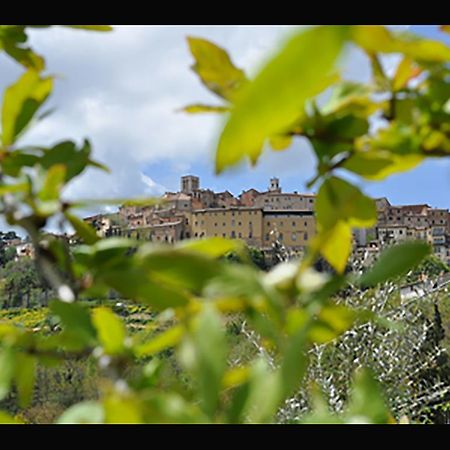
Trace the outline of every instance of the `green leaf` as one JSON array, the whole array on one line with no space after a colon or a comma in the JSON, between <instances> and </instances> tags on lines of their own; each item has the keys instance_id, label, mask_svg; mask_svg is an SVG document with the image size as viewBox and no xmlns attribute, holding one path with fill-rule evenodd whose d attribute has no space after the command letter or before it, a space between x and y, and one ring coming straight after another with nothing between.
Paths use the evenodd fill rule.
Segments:
<instances>
[{"instance_id":1,"label":"green leaf","mask_svg":"<svg viewBox=\"0 0 450 450\"><path fill-rule=\"evenodd\" d=\"M154 250L141 257L143 267L150 272L154 279L175 286L183 287L193 291L199 292L204 286L207 281L220 274L220 263L202 255L197 253L191 253L170 249Z\"/></svg>"},{"instance_id":2,"label":"green leaf","mask_svg":"<svg viewBox=\"0 0 450 450\"><path fill-rule=\"evenodd\" d=\"M346 221L351 227L369 227L375 224L377 219L377 215L375 202L370 198L364 195L358 188L339 178L335 177L331 177L324 182L320 187L315 205L317 217L317 221L320 227L324 229L330 229L339 221Z\"/></svg>"},{"instance_id":3,"label":"green leaf","mask_svg":"<svg viewBox=\"0 0 450 450\"><path fill-rule=\"evenodd\" d=\"M323 115L335 113L349 107L352 104L359 104L363 105L368 103L369 95L371 94L371 90L367 85L350 81L342 81L334 87L330 98L326 105L321 110Z\"/></svg>"},{"instance_id":4,"label":"green leaf","mask_svg":"<svg viewBox=\"0 0 450 450\"><path fill-rule=\"evenodd\" d=\"M3 47L6 53L20 64L26 68L35 70L39 72L43 71L45 67L45 61L43 57L35 53L31 48L27 48L19 47L17 44L6 41L3 42Z\"/></svg>"},{"instance_id":5,"label":"green leaf","mask_svg":"<svg viewBox=\"0 0 450 450\"><path fill-rule=\"evenodd\" d=\"M93 166L108 171L108 169L94 161L90 159L91 147L89 140L84 140L83 145L80 149L77 149L76 144L71 141L65 141L61 142L49 149L40 149L45 153L39 162L43 168L48 169L55 165L64 164L67 169L65 180L67 182L84 171L87 166Z\"/></svg>"},{"instance_id":6,"label":"green leaf","mask_svg":"<svg viewBox=\"0 0 450 450\"><path fill-rule=\"evenodd\" d=\"M227 239L219 237L210 237L212 238L190 240L186 240L176 244L175 248L186 250L190 252L197 252L207 257L217 258L233 251L238 252L242 251L245 247L241 240Z\"/></svg>"},{"instance_id":7,"label":"green leaf","mask_svg":"<svg viewBox=\"0 0 450 450\"><path fill-rule=\"evenodd\" d=\"M305 102L319 93L335 80L330 73L343 45L347 28L339 26L324 26L297 33L261 71L254 80L243 89L235 103L235 106L221 135L216 155L216 172L221 172L227 167L238 163L247 155L254 164L261 153L265 140L286 130L303 114Z\"/></svg>"},{"instance_id":8,"label":"green leaf","mask_svg":"<svg viewBox=\"0 0 450 450\"><path fill-rule=\"evenodd\" d=\"M4 399L9 392L12 382L14 376L16 360L16 355L13 349L9 347L6 347L0 350L0 400Z\"/></svg>"},{"instance_id":9,"label":"green leaf","mask_svg":"<svg viewBox=\"0 0 450 450\"><path fill-rule=\"evenodd\" d=\"M364 152L355 152L342 166L342 167L367 179L376 181L384 179L391 175L410 170L414 168L424 160L424 156L418 154L404 155L399 155L383 150L376 150Z\"/></svg>"},{"instance_id":10,"label":"green leaf","mask_svg":"<svg viewBox=\"0 0 450 450\"><path fill-rule=\"evenodd\" d=\"M247 82L245 74L242 70L234 66L227 52L213 43L201 38L187 37L190 50L196 61L192 68L198 75L205 86L210 90L221 97L228 100L232 100L236 91Z\"/></svg>"},{"instance_id":11,"label":"green leaf","mask_svg":"<svg viewBox=\"0 0 450 450\"><path fill-rule=\"evenodd\" d=\"M364 369L356 373L350 401L346 414L347 418L346 423L353 423L384 424L389 423L390 415L384 400L380 384L376 380L373 374L368 369Z\"/></svg>"},{"instance_id":12,"label":"green leaf","mask_svg":"<svg viewBox=\"0 0 450 450\"><path fill-rule=\"evenodd\" d=\"M293 141L293 137L289 135L285 135L279 134L269 138L269 143L272 150L277 151L285 150L291 146Z\"/></svg>"},{"instance_id":13,"label":"green leaf","mask_svg":"<svg viewBox=\"0 0 450 450\"><path fill-rule=\"evenodd\" d=\"M359 281L362 287L367 287L372 286L385 281L405 274L411 269L421 262L426 256L430 254L431 250L430 246L426 243L421 241L415 242L406 242L388 249L383 252L372 268L361 277Z\"/></svg>"},{"instance_id":14,"label":"green leaf","mask_svg":"<svg viewBox=\"0 0 450 450\"><path fill-rule=\"evenodd\" d=\"M58 164L51 167L47 172L43 187L39 193L38 197L41 201L45 202L50 201L58 201L59 199L61 189L64 185L64 181L66 176L66 166L62 164Z\"/></svg>"},{"instance_id":15,"label":"green leaf","mask_svg":"<svg viewBox=\"0 0 450 450\"><path fill-rule=\"evenodd\" d=\"M165 331L160 333L149 341L143 344L136 346L134 350L137 357L152 356L168 348L176 346L180 341L183 336L184 332L184 327L177 325Z\"/></svg>"},{"instance_id":16,"label":"green leaf","mask_svg":"<svg viewBox=\"0 0 450 450\"><path fill-rule=\"evenodd\" d=\"M374 53L378 52L385 53L402 53L407 56L417 60L433 62L441 62L446 63L450 58L450 49L442 41L435 41L404 33L395 35L383 26L358 26L352 26L352 38L356 44L360 46L370 53Z\"/></svg>"},{"instance_id":17,"label":"green leaf","mask_svg":"<svg viewBox=\"0 0 450 450\"><path fill-rule=\"evenodd\" d=\"M36 374L36 357L23 353L19 353L16 357L15 377L15 381L19 397L19 405L23 408L29 405L32 399L34 385Z\"/></svg>"},{"instance_id":18,"label":"green leaf","mask_svg":"<svg viewBox=\"0 0 450 450\"><path fill-rule=\"evenodd\" d=\"M60 416L56 422L58 424L87 424L104 423L104 417L105 415L103 407L101 404L95 401L84 401L69 408Z\"/></svg>"},{"instance_id":19,"label":"green leaf","mask_svg":"<svg viewBox=\"0 0 450 450\"><path fill-rule=\"evenodd\" d=\"M292 394L299 386L305 374L307 366L306 344L308 333L308 327L305 326L289 339L284 354L283 361L281 367L281 374L283 390L283 395L287 397Z\"/></svg>"},{"instance_id":20,"label":"green leaf","mask_svg":"<svg viewBox=\"0 0 450 450\"><path fill-rule=\"evenodd\" d=\"M114 314L112 310L106 307L95 308L92 314L92 320L94 325L97 330L98 338L105 352L112 355L123 353L125 349L125 345L126 331L125 326L121 319L116 315Z\"/></svg>"},{"instance_id":21,"label":"green leaf","mask_svg":"<svg viewBox=\"0 0 450 450\"><path fill-rule=\"evenodd\" d=\"M377 54L371 51L366 51L371 63L373 81L378 91L390 91L391 86L391 82L385 73Z\"/></svg>"},{"instance_id":22,"label":"green leaf","mask_svg":"<svg viewBox=\"0 0 450 450\"><path fill-rule=\"evenodd\" d=\"M213 417L218 406L220 390L223 376L225 372L227 364L227 346L224 329L219 316L215 310L210 305L205 305L204 310L200 313L193 336L196 356L196 376L202 407L205 412L208 416Z\"/></svg>"},{"instance_id":23,"label":"green leaf","mask_svg":"<svg viewBox=\"0 0 450 450\"><path fill-rule=\"evenodd\" d=\"M139 300L159 310L174 307L184 306L188 303L189 297L186 291L175 285L171 286L161 283L161 281L154 277L146 270L142 267L129 267L120 269L122 268L104 270L99 276L99 280L105 283L127 298Z\"/></svg>"},{"instance_id":24,"label":"green leaf","mask_svg":"<svg viewBox=\"0 0 450 450\"><path fill-rule=\"evenodd\" d=\"M3 196L7 194L22 192L26 192L28 189L28 184L24 183L18 183L20 184L8 185L0 185L0 196Z\"/></svg>"},{"instance_id":25,"label":"green leaf","mask_svg":"<svg viewBox=\"0 0 450 450\"><path fill-rule=\"evenodd\" d=\"M123 395L116 393L112 393L103 400L103 406L105 414L105 423L114 424L139 424L144 423L143 420L141 408L141 404L138 398L130 395Z\"/></svg>"},{"instance_id":26,"label":"green leaf","mask_svg":"<svg viewBox=\"0 0 450 450\"><path fill-rule=\"evenodd\" d=\"M112 26L106 25L64 25L62 26L78 29L89 31L93 31L108 32L113 30Z\"/></svg>"},{"instance_id":27,"label":"green leaf","mask_svg":"<svg viewBox=\"0 0 450 450\"><path fill-rule=\"evenodd\" d=\"M396 72L392 81L392 87L393 91L398 91L404 88L411 79L416 77L421 73L421 69L416 66L411 58L407 57L404 57L398 66Z\"/></svg>"},{"instance_id":28,"label":"green leaf","mask_svg":"<svg viewBox=\"0 0 450 450\"><path fill-rule=\"evenodd\" d=\"M352 249L352 230L348 223L344 221L339 221L332 226L332 228L322 230L314 238L311 244L312 249L317 248L325 259L329 262L338 273L343 273Z\"/></svg>"},{"instance_id":29,"label":"green leaf","mask_svg":"<svg viewBox=\"0 0 450 450\"><path fill-rule=\"evenodd\" d=\"M49 307L53 314L57 315L61 320L63 326L68 333L78 338L83 344L90 345L94 344L96 341L96 330L92 323L90 315L87 309L78 304L71 303L71 304L55 300L50 302Z\"/></svg>"},{"instance_id":30,"label":"green leaf","mask_svg":"<svg viewBox=\"0 0 450 450\"><path fill-rule=\"evenodd\" d=\"M95 230L86 222L71 214L66 211L64 214L66 218L70 223L73 227L78 236L82 238L85 243L89 245L96 242L101 239L97 234Z\"/></svg>"},{"instance_id":31,"label":"green leaf","mask_svg":"<svg viewBox=\"0 0 450 450\"><path fill-rule=\"evenodd\" d=\"M53 77L41 78L38 72L32 69L30 69L22 75L17 82L8 87L5 91L3 100L2 113L2 142L5 147L13 144L18 136L24 129L47 98L51 91L53 86Z\"/></svg>"},{"instance_id":32,"label":"green leaf","mask_svg":"<svg viewBox=\"0 0 450 450\"><path fill-rule=\"evenodd\" d=\"M181 111L192 114L203 113L224 113L230 111L230 107L212 105L196 104L190 104L192 105L188 105L181 109Z\"/></svg>"},{"instance_id":33,"label":"green leaf","mask_svg":"<svg viewBox=\"0 0 450 450\"><path fill-rule=\"evenodd\" d=\"M0 424L23 424L23 422L16 418L3 411L0 411Z\"/></svg>"}]
</instances>

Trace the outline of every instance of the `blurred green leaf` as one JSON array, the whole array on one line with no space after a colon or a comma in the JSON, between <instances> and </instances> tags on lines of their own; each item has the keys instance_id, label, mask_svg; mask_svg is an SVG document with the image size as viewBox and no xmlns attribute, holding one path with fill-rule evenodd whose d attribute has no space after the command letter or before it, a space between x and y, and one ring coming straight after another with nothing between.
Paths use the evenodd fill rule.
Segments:
<instances>
[{"instance_id":1,"label":"blurred green leaf","mask_svg":"<svg viewBox=\"0 0 450 450\"><path fill-rule=\"evenodd\" d=\"M369 180L382 180L391 175L413 169L424 160L424 156L417 154L403 155L399 155L383 150L375 150L377 151L355 152L342 166L342 167Z\"/></svg>"},{"instance_id":2,"label":"blurred green leaf","mask_svg":"<svg viewBox=\"0 0 450 450\"><path fill-rule=\"evenodd\" d=\"M13 417L7 413L3 411L0 411L0 424L22 424L24 423L20 420Z\"/></svg>"},{"instance_id":3,"label":"blurred green leaf","mask_svg":"<svg viewBox=\"0 0 450 450\"><path fill-rule=\"evenodd\" d=\"M311 246L313 248L318 248L323 257L329 262L338 273L343 273L345 269L352 247L352 230L346 221L338 221L333 227L319 232L313 239Z\"/></svg>"},{"instance_id":4,"label":"blurred green leaf","mask_svg":"<svg viewBox=\"0 0 450 450\"><path fill-rule=\"evenodd\" d=\"M213 105L195 104L190 104L192 105L188 105L181 109L181 111L188 113L194 114L201 113L224 113L229 111L230 109L229 107Z\"/></svg>"},{"instance_id":5,"label":"blurred green leaf","mask_svg":"<svg viewBox=\"0 0 450 450\"><path fill-rule=\"evenodd\" d=\"M78 236L82 238L85 243L89 245L96 242L101 238L97 234L95 230L89 224L83 220L79 219L78 217L67 212L64 213L66 218L70 223L73 227Z\"/></svg>"},{"instance_id":6,"label":"blurred green leaf","mask_svg":"<svg viewBox=\"0 0 450 450\"><path fill-rule=\"evenodd\" d=\"M15 370L16 358L16 354L14 350L10 347L5 347L2 349L0 349L0 400L4 399L9 392L13 379Z\"/></svg>"},{"instance_id":7,"label":"blurred green leaf","mask_svg":"<svg viewBox=\"0 0 450 450\"><path fill-rule=\"evenodd\" d=\"M84 401L70 407L57 419L56 424L93 424L104 423L104 417L105 415L103 407L101 404L95 401Z\"/></svg>"},{"instance_id":8,"label":"blurred green leaf","mask_svg":"<svg viewBox=\"0 0 450 450\"><path fill-rule=\"evenodd\" d=\"M315 205L318 224L325 229L330 229L340 220L346 221L351 227L368 227L376 224L377 216L375 202L370 198L364 195L359 189L345 181L335 177L330 177L320 187Z\"/></svg>"},{"instance_id":9,"label":"blurred green leaf","mask_svg":"<svg viewBox=\"0 0 450 450\"><path fill-rule=\"evenodd\" d=\"M392 81L392 87L393 91L398 91L404 88L411 79L416 77L421 73L421 69L415 65L413 60L408 57L404 57L398 66L396 72Z\"/></svg>"},{"instance_id":10,"label":"blurred green leaf","mask_svg":"<svg viewBox=\"0 0 450 450\"><path fill-rule=\"evenodd\" d=\"M95 31L106 32L114 30L111 26L107 25L64 25L62 26L78 29L89 31Z\"/></svg>"},{"instance_id":11,"label":"blurred green leaf","mask_svg":"<svg viewBox=\"0 0 450 450\"><path fill-rule=\"evenodd\" d=\"M87 309L78 304L71 303L71 304L56 300L52 300L49 304L50 311L58 316L61 320L63 326L68 333L78 338L83 344L90 345L94 344L96 341L96 330L92 323L90 315Z\"/></svg>"},{"instance_id":12,"label":"blurred green leaf","mask_svg":"<svg viewBox=\"0 0 450 450\"><path fill-rule=\"evenodd\" d=\"M214 44L204 39L191 37L187 38L190 50L196 61L192 68L200 78L203 84L210 90L221 97L227 100L232 100L236 91L246 82L246 78L245 74L242 70L235 67L226 51Z\"/></svg>"},{"instance_id":13,"label":"blurred green leaf","mask_svg":"<svg viewBox=\"0 0 450 450\"><path fill-rule=\"evenodd\" d=\"M218 406L220 390L223 376L225 372L227 364L227 344L223 327L219 316L212 306L206 305L203 310L199 315L193 335L193 342L195 347L196 369L196 377L198 384L199 393L203 409L208 416L213 417Z\"/></svg>"},{"instance_id":14,"label":"blurred green leaf","mask_svg":"<svg viewBox=\"0 0 450 450\"><path fill-rule=\"evenodd\" d=\"M205 256L208 256L214 258L222 256L233 251L240 253L245 247L242 241L217 237L210 237L212 238L186 240L176 244L175 247L179 249L183 249L194 252L197 252Z\"/></svg>"},{"instance_id":15,"label":"blurred green leaf","mask_svg":"<svg viewBox=\"0 0 450 450\"><path fill-rule=\"evenodd\" d=\"M98 338L105 352L112 355L123 353L125 349L125 345L126 331L125 326L121 319L116 315L114 314L112 310L106 307L98 307L93 310L92 317L93 324L97 331Z\"/></svg>"},{"instance_id":16,"label":"blurred green leaf","mask_svg":"<svg viewBox=\"0 0 450 450\"><path fill-rule=\"evenodd\" d=\"M36 357L22 353L18 353L16 357L15 375L14 376L19 398L19 405L23 408L29 405L32 399L36 373L36 368L37 364Z\"/></svg>"},{"instance_id":17,"label":"blurred green leaf","mask_svg":"<svg viewBox=\"0 0 450 450\"><path fill-rule=\"evenodd\" d=\"M426 256L430 254L431 248L427 243L420 241L415 242L406 242L387 249L382 253L377 261L369 271L362 275L359 281L362 287L368 287L405 274L411 269L421 262Z\"/></svg>"},{"instance_id":18,"label":"blurred green leaf","mask_svg":"<svg viewBox=\"0 0 450 450\"><path fill-rule=\"evenodd\" d=\"M302 328L288 340L281 366L281 374L283 391L283 395L286 397L292 394L300 385L305 374L307 366L306 344L308 333L308 325Z\"/></svg>"},{"instance_id":19,"label":"blurred green leaf","mask_svg":"<svg viewBox=\"0 0 450 450\"><path fill-rule=\"evenodd\" d=\"M407 33L398 34L391 33L385 26L361 25L351 27L352 33L352 38L356 44L360 46L370 53L374 53L378 52L385 53L401 53L414 59L433 62L447 62L450 58L450 49L442 41L435 41L407 34Z\"/></svg>"},{"instance_id":20,"label":"blurred green leaf","mask_svg":"<svg viewBox=\"0 0 450 450\"><path fill-rule=\"evenodd\" d=\"M112 393L103 400L103 406L105 414L105 423L114 424L139 424L144 423L141 405L139 399L132 395L122 395L118 393Z\"/></svg>"},{"instance_id":21,"label":"blurred green leaf","mask_svg":"<svg viewBox=\"0 0 450 450\"><path fill-rule=\"evenodd\" d=\"M44 202L51 201L59 201L60 192L63 186L66 175L66 166L62 164L58 164L49 168L46 174L44 184L38 195L39 199Z\"/></svg>"},{"instance_id":22,"label":"blurred green leaf","mask_svg":"<svg viewBox=\"0 0 450 450\"><path fill-rule=\"evenodd\" d=\"M139 345L135 346L134 350L137 357L152 356L168 348L176 346L181 340L185 331L184 327L180 325L177 325L172 327L167 330L160 333L154 337L149 341Z\"/></svg>"},{"instance_id":23,"label":"blurred green leaf","mask_svg":"<svg viewBox=\"0 0 450 450\"><path fill-rule=\"evenodd\" d=\"M339 54L347 33L347 28L339 26L323 26L300 32L293 37L281 50L240 93L232 112L220 138L216 156L216 172L220 172L229 166L236 164L245 156L249 157L252 163L256 163L266 139L283 131L290 126L303 114L305 101L319 93L336 79L329 75Z\"/></svg>"},{"instance_id":24,"label":"blurred green leaf","mask_svg":"<svg viewBox=\"0 0 450 450\"><path fill-rule=\"evenodd\" d=\"M2 142L5 147L9 146L13 144L18 136L24 129L47 98L52 90L53 84L53 77L41 78L37 70L29 69L13 84L6 89L4 94L2 110Z\"/></svg>"},{"instance_id":25,"label":"blurred green leaf","mask_svg":"<svg viewBox=\"0 0 450 450\"><path fill-rule=\"evenodd\" d=\"M91 166L99 168L108 171L108 169L96 162L90 159L91 147L89 140L84 140L83 145L79 150L73 141L63 141L50 148L43 148L41 149L44 153L39 162L42 167L49 170L52 166L63 164L66 166L67 170L65 180L67 182L84 171L86 167Z\"/></svg>"},{"instance_id":26,"label":"blurred green leaf","mask_svg":"<svg viewBox=\"0 0 450 450\"><path fill-rule=\"evenodd\" d=\"M347 419L347 423L385 424L389 422L390 416L389 411L385 403L381 389L373 374L368 369L364 369L356 373L352 391L350 395L351 399L346 412Z\"/></svg>"},{"instance_id":27,"label":"blurred green leaf","mask_svg":"<svg viewBox=\"0 0 450 450\"><path fill-rule=\"evenodd\" d=\"M273 136L269 138L269 143L272 150L276 151L280 151L284 150L288 148L292 145L293 140L292 136L279 134Z\"/></svg>"}]
</instances>

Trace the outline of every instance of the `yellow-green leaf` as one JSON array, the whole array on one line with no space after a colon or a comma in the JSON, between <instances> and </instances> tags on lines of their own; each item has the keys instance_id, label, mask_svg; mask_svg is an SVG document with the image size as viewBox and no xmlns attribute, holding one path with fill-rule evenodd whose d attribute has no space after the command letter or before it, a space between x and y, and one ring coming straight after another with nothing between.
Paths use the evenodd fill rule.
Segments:
<instances>
[{"instance_id":1,"label":"yellow-green leaf","mask_svg":"<svg viewBox=\"0 0 450 450\"><path fill-rule=\"evenodd\" d=\"M62 164L56 164L50 168L47 172L43 187L39 193L39 199L44 202L49 201L55 201L59 199L60 192L64 184L66 175L66 166Z\"/></svg>"},{"instance_id":2,"label":"yellow-green leaf","mask_svg":"<svg viewBox=\"0 0 450 450\"><path fill-rule=\"evenodd\" d=\"M364 195L359 189L342 179L335 177L331 177L322 184L319 190L315 206L316 210L318 224L325 229L331 228L340 220L346 221L350 226L359 227L369 227L375 224L377 217L375 202L370 198Z\"/></svg>"},{"instance_id":3,"label":"yellow-green leaf","mask_svg":"<svg viewBox=\"0 0 450 450\"><path fill-rule=\"evenodd\" d=\"M134 350L137 357L148 356L152 356L168 348L176 346L180 341L184 333L184 327L177 325L159 334L146 343L136 346Z\"/></svg>"},{"instance_id":4,"label":"yellow-green leaf","mask_svg":"<svg viewBox=\"0 0 450 450\"><path fill-rule=\"evenodd\" d=\"M202 113L224 113L229 111L230 109L229 107L212 105L196 104L190 104L192 105L188 105L181 109L181 111L193 114Z\"/></svg>"},{"instance_id":5,"label":"yellow-green leaf","mask_svg":"<svg viewBox=\"0 0 450 450\"><path fill-rule=\"evenodd\" d=\"M3 411L0 411L0 424L23 424L23 422L21 420L17 419L14 417Z\"/></svg>"},{"instance_id":6,"label":"yellow-green leaf","mask_svg":"<svg viewBox=\"0 0 450 450\"><path fill-rule=\"evenodd\" d=\"M53 81L52 77L41 78L38 71L30 69L22 75L17 82L7 88L4 94L2 110L2 142L4 146L8 146L14 143L18 135L23 131L39 108L47 98L52 89Z\"/></svg>"},{"instance_id":7,"label":"yellow-green leaf","mask_svg":"<svg viewBox=\"0 0 450 450\"><path fill-rule=\"evenodd\" d=\"M106 32L114 30L111 26L107 25L64 25L64 26L72 28L90 31L95 31Z\"/></svg>"},{"instance_id":8,"label":"yellow-green leaf","mask_svg":"<svg viewBox=\"0 0 450 450\"><path fill-rule=\"evenodd\" d=\"M339 221L330 229L320 232L314 239L322 255L333 267L338 273L343 273L346 267L347 261L352 249L352 231L347 222Z\"/></svg>"},{"instance_id":9,"label":"yellow-green leaf","mask_svg":"<svg viewBox=\"0 0 450 450\"><path fill-rule=\"evenodd\" d=\"M413 169L423 161L424 157L419 154L399 155L383 150L375 150L377 151L359 152L354 153L342 166L342 167L363 177L369 180L382 180L393 174L399 173Z\"/></svg>"},{"instance_id":10,"label":"yellow-green leaf","mask_svg":"<svg viewBox=\"0 0 450 450\"><path fill-rule=\"evenodd\" d=\"M450 48L440 41L435 41L408 34L393 34L388 29L383 26L352 26L352 38L356 44L360 46L370 53L374 53L378 52L385 53L401 53L414 59L432 62L447 62L450 58Z\"/></svg>"},{"instance_id":11,"label":"yellow-green leaf","mask_svg":"<svg viewBox=\"0 0 450 450\"><path fill-rule=\"evenodd\" d=\"M416 66L411 58L408 57L404 57L397 68L397 69L392 82L392 87L394 91L397 91L403 89L411 79L417 76L421 73L421 69Z\"/></svg>"},{"instance_id":12,"label":"yellow-green leaf","mask_svg":"<svg viewBox=\"0 0 450 450\"><path fill-rule=\"evenodd\" d=\"M32 398L33 391L36 373L36 357L23 353L19 353L16 358L15 377L15 381L19 397L19 403L22 408L27 407Z\"/></svg>"},{"instance_id":13,"label":"yellow-green leaf","mask_svg":"<svg viewBox=\"0 0 450 450\"><path fill-rule=\"evenodd\" d=\"M190 50L196 61L192 68L198 75L205 86L210 90L221 97L228 100L232 100L236 92L247 80L244 72L240 69L234 66L227 52L218 46L204 39L192 37L187 38Z\"/></svg>"},{"instance_id":14,"label":"yellow-green leaf","mask_svg":"<svg viewBox=\"0 0 450 450\"><path fill-rule=\"evenodd\" d=\"M100 239L95 230L88 223L83 220L79 219L78 217L67 212L65 212L65 216L71 224L78 235L78 236L82 238L85 243L89 245L96 242Z\"/></svg>"},{"instance_id":15,"label":"yellow-green leaf","mask_svg":"<svg viewBox=\"0 0 450 450\"><path fill-rule=\"evenodd\" d=\"M256 162L261 152L266 139L288 129L303 112L306 101L318 94L336 79L330 75L346 36L347 27L339 26L322 26L297 33L260 72L253 81L246 85L241 91L220 138L216 156L216 172L221 172L226 168L239 162L245 157L249 157L252 163Z\"/></svg>"},{"instance_id":16,"label":"yellow-green leaf","mask_svg":"<svg viewBox=\"0 0 450 450\"><path fill-rule=\"evenodd\" d=\"M269 138L269 143L271 148L275 151L279 151L284 150L290 147L292 144L293 139L292 136L279 134L273 136Z\"/></svg>"},{"instance_id":17,"label":"yellow-green leaf","mask_svg":"<svg viewBox=\"0 0 450 450\"><path fill-rule=\"evenodd\" d=\"M92 314L92 320L95 327L97 329L98 337L102 346L106 353L114 355L115 354L119 354L123 352L125 348L126 329L124 324L120 318L110 309L106 307L95 308Z\"/></svg>"}]
</instances>

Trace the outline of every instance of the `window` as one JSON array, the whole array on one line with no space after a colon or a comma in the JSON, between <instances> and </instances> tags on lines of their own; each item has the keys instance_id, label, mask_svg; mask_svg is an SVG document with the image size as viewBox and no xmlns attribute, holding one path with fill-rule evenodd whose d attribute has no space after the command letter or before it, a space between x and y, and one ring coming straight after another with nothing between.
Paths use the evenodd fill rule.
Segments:
<instances>
[{"instance_id":1,"label":"window","mask_svg":"<svg viewBox=\"0 0 450 450\"><path fill-rule=\"evenodd\" d=\"M280 224L280 226L283 226L283 221L281 221Z\"/></svg>"},{"instance_id":2,"label":"window","mask_svg":"<svg viewBox=\"0 0 450 450\"><path fill-rule=\"evenodd\" d=\"M242 234L240 231L238 234L239 239L240 238L242 238Z\"/></svg>"},{"instance_id":3,"label":"window","mask_svg":"<svg viewBox=\"0 0 450 450\"><path fill-rule=\"evenodd\" d=\"M308 234L306 231L304 234L304 241L307 241L308 239Z\"/></svg>"},{"instance_id":4,"label":"window","mask_svg":"<svg viewBox=\"0 0 450 450\"><path fill-rule=\"evenodd\" d=\"M293 220L292 225L294 228L296 224Z\"/></svg>"},{"instance_id":5,"label":"window","mask_svg":"<svg viewBox=\"0 0 450 450\"><path fill-rule=\"evenodd\" d=\"M225 226L226 225L224 221L223 226Z\"/></svg>"},{"instance_id":6,"label":"window","mask_svg":"<svg viewBox=\"0 0 450 450\"><path fill-rule=\"evenodd\" d=\"M252 232L249 232L249 233L248 237L251 238L252 238Z\"/></svg>"},{"instance_id":7,"label":"window","mask_svg":"<svg viewBox=\"0 0 450 450\"><path fill-rule=\"evenodd\" d=\"M198 225L198 221L195 221L194 225L195 224L196 227Z\"/></svg>"},{"instance_id":8,"label":"window","mask_svg":"<svg viewBox=\"0 0 450 450\"><path fill-rule=\"evenodd\" d=\"M238 226L242 226L242 223L240 222L238 222Z\"/></svg>"},{"instance_id":9,"label":"window","mask_svg":"<svg viewBox=\"0 0 450 450\"><path fill-rule=\"evenodd\" d=\"M269 241L270 237L270 235L268 234L266 234L265 239L267 241Z\"/></svg>"},{"instance_id":10,"label":"window","mask_svg":"<svg viewBox=\"0 0 450 450\"><path fill-rule=\"evenodd\" d=\"M219 225L216 223L214 223L214 226L217 227Z\"/></svg>"},{"instance_id":11,"label":"window","mask_svg":"<svg viewBox=\"0 0 450 450\"><path fill-rule=\"evenodd\" d=\"M231 226L235 226L235 221L234 218L231 222Z\"/></svg>"},{"instance_id":12,"label":"window","mask_svg":"<svg viewBox=\"0 0 450 450\"><path fill-rule=\"evenodd\" d=\"M295 241L296 241L297 237L296 233L292 233L292 240Z\"/></svg>"},{"instance_id":13,"label":"window","mask_svg":"<svg viewBox=\"0 0 450 450\"><path fill-rule=\"evenodd\" d=\"M235 232L234 230L233 230L230 235L231 238L235 238L236 237Z\"/></svg>"},{"instance_id":14,"label":"window","mask_svg":"<svg viewBox=\"0 0 450 450\"><path fill-rule=\"evenodd\" d=\"M305 228L307 226L307 222L305 220L304 224Z\"/></svg>"},{"instance_id":15,"label":"window","mask_svg":"<svg viewBox=\"0 0 450 450\"><path fill-rule=\"evenodd\" d=\"M226 237L226 233L223 233L222 236L225 237Z\"/></svg>"},{"instance_id":16,"label":"window","mask_svg":"<svg viewBox=\"0 0 450 450\"><path fill-rule=\"evenodd\" d=\"M279 235L279 240L282 241L283 239L283 235L281 232Z\"/></svg>"}]
</instances>

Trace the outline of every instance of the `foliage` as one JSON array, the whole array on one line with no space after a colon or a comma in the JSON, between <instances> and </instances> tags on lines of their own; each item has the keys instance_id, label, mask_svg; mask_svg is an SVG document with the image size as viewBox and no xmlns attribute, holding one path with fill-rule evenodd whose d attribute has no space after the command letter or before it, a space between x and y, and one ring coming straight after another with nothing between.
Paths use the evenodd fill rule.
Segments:
<instances>
[{"instance_id":1,"label":"foliage","mask_svg":"<svg viewBox=\"0 0 450 450\"><path fill-rule=\"evenodd\" d=\"M216 106L190 105L186 111L229 112L216 152L216 168L219 172L247 157L255 165L267 141L277 150L287 148L296 136L310 140L319 165L310 186L320 183L317 205L318 233L301 263L283 261L267 273L246 262L241 242L215 238L163 246L122 238L99 239L93 228L77 219L76 210L90 201L69 202L62 198L63 189L90 167L108 170L91 158L91 144L87 139L80 145L68 140L47 147L22 145L20 139L38 116L53 88L53 77L44 74L46 61L27 46L27 26L0 26L0 48L26 68L22 76L4 92L2 110L0 206L7 223L26 232L35 248L36 262L52 293L47 332L17 326L11 321L0 322L0 402L16 391L20 409L33 403L33 387L42 367L58 365L78 357L92 358L101 373L97 395L75 405L68 401L57 423L237 422L262 423L275 421L280 408L302 385L308 366L308 351L316 345L333 341L358 321L376 320L371 312L334 302L332 296L350 283L370 286L404 273L428 254L423 243L409 243L410 263L393 249L386 267L377 266L355 283L353 274L344 274L351 248L352 228L370 226L376 222L375 202L335 172L339 169L373 180L412 168L428 157L448 156L449 151L448 104L449 82L448 64L450 50L439 42L392 34L385 27L345 26L313 27L295 34L251 81L221 48L200 38L188 39L195 62L193 68L205 86L227 103ZM337 421L376 423L392 422L377 382L365 371L358 374L347 412ZM357 45L367 53L374 75L368 86L340 80L334 65L347 45ZM85 301L92 298L106 298L112 291L128 301L148 306L153 316L141 333L132 333L121 316L107 305L87 307ZM257 343L258 351L243 362L230 361L229 317L241 316L243 329ZM73 226L81 243L71 248L66 240L42 232L51 218ZM403 59L392 79L385 74L379 61L382 53L403 53ZM20 294L35 282L28 269L22 274L6 275ZM321 254L335 270L335 275L318 274L312 267ZM370 133L369 118L382 114L386 126ZM329 102L319 109L315 100L327 88L333 88ZM244 263L231 265L222 256L234 251ZM95 31L108 31L102 26L80 26ZM329 420L312 412L313 420ZM104 200L99 202L117 204L122 200ZM0 420L12 420L10 416L0 414Z\"/></svg>"}]
</instances>

